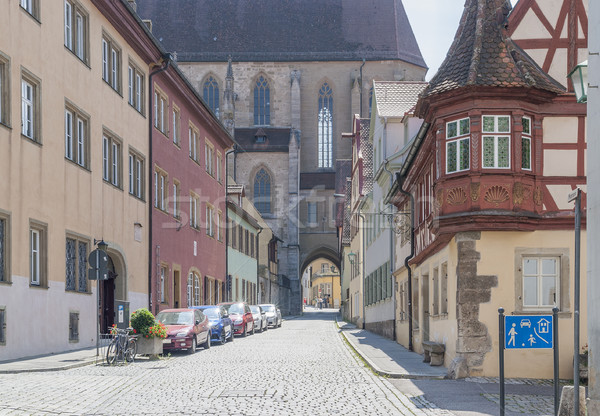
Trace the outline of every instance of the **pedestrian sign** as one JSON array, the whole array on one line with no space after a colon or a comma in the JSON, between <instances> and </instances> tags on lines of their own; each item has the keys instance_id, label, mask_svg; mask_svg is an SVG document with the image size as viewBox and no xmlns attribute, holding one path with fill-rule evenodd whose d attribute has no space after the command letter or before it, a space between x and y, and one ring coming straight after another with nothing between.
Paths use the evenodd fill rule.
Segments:
<instances>
[{"instance_id":1,"label":"pedestrian sign","mask_svg":"<svg viewBox=\"0 0 600 416\"><path fill-rule=\"evenodd\" d=\"M552 315L545 315L523 316L514 315L505 317L505 349L553 349L553 319Z\"/></svg>"}]
</instances>

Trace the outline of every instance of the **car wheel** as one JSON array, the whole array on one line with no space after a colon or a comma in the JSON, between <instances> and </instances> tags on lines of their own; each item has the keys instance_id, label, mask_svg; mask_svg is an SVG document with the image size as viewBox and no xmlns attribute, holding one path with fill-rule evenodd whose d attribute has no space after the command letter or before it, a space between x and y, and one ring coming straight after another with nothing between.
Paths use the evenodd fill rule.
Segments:
<instances>
[{"instance_id":1,"label":"car wheel","mask_svg":"<svg viewBox=\"0 0 600 416\"><path fill-rule=\"evenodd\" d=\"M224 328L221 332L220 340L220 344L223 345L227 342L226 333Z\"/></svg>"},{"instance_id":2,"label":"car wheel","mask_svg":"<svg viewBox=\"0 0 600 416\"><path fill-rule=\"evenodd\" d=\"M211 346L211 338L210 331L207 336L206 342L203 344L203 348L205 349L209 349Z\"/></svg>"},{"instance_id":3,"label":"car wheel","mask_svg":"<svg viewBox=\"0 0 600 416\"><path fill-rule=\"evenodd\" d=\"M188 353L190 354L194 354L196 352L197 346L197 339L195 335L192 339L192 344L191 348L188 349Z\"/></svg>"},{"instance_id":4,"label":"car wheel","mask_svg":"<svg viewBox=\"0 0 600 416\"><path fill-rule=\"evenodd\" d=\"M229 341L232 342L234 341L234 332L232 327L230 330L230 334Z\"/></svg>"},{"instance_id":5,"label":"car wheel","mask_svg":"<svg viewBox=\"0 0 600 416\"><path fill-rule=\"evenodd\" d=\"M247 323L246 325L245 323L244 328L242 332L242 337L247 337L248 333L247 332Z\"/></svg>"},{"instance_id":6,"label":"car wheel","mask_svg":"<svg viewBox=\"0 0 600 416\"><path fill-rule=\"evenodd\" d=\"M283 326L282 325L282 321L280 319L278 326L279 327Z\"/></svg>"},{"instance_id":7,"label":"car wheel","mask_svg":"<svg viewBox=\"0 0 600 416\"><path fill-rule=\"evenodd\" d=\"M254 336L255 332L255 325L253 322L252 329L251 334L253 334Z\"/></svg>"}]
</instances>

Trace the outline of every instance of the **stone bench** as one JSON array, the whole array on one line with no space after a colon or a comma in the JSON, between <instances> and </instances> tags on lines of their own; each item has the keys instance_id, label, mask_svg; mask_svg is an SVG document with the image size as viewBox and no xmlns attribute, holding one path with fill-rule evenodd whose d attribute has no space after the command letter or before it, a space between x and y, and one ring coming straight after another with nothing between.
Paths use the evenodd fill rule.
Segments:
<instances>
[{"instance_id":1,"label":"stone bench","mask_svg":"<svg viewBox=\"0 0 600 416\"><path fill-rule=\"evenodd\" d=\"M431 366L438 366L443 365L444 359L445 345L440 343L429 341L423 341L422 344L424 351L424 358L423 362L429 362Z\"/></svg>"}]
</instances>

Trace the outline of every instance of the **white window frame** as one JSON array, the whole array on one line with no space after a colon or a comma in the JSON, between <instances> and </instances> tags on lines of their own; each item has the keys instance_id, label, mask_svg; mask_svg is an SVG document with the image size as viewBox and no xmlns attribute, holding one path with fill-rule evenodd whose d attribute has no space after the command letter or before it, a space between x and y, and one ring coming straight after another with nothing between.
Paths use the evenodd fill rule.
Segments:
<instances>
[{"instance_id":1,"label":"white window frame","mask_svg":"<svg viewBox=\"0 0 600 416\"><path fill-rule=\"evenodd\" d=\"M121 90L121 50L111 38L107 35L103 33L102 42L102 78L112 89L119 93Z\"/></svg>"},{"instance_id":2,"label":"white window frame","mask_svg":"<svg viewBox=\"0 0 600 416\"><path fill-rule=\"evenodd\" d=\"M167 203L168 195L168 174L157 166L155 169L155 199L154 206L164 212L168 212L168 207Z\"/></svg>"},{"instance_id":3,"label":"white window frame","mask_svg":"<svg viewBox=\"0 0 600 416\"><path fill-rule=\"evenodd\" d=\"M179 202L180 184L177 180L173 180L173 216L176 218L180 218L180 207Z\"/></svg>"},{"instance_id":4,"label":"white window frame","mask_svg":"<svg viewBox=\"0 0 600 416\"><path fill-rule=\"evenodd\" d=\"M103 137L103 180L118 188L121 188L121 183L122 149L121 142L109 134L104 132Z\"/></svg>"},{"instance_id":5,"label":"white window frame","mask_svg":"<svg viewBox=\"0 0 600 416\"><path fill-rule=\"evenodd\" d=\"M222 156L220 152L217 152L216 161L216 178L218 182L222 182L222 172L221 174L222 168Z\"/></svg>"},{"instance_id":6,"label":"white window frame","mask_svg":"<svg viewBox=\"0 0 600 416\"><path fill-rule=\"evenodd\" d=\"M69 104L65 109L65 158L84 168L88 169L88 151L89 147L88 140L88 116L81 111Z\"/></svg>"},{"instance_id":7,"label":"white window frame","mask_svg":"<svg viewBox=\"0 0 600 416\"><path fill-rule=\"evenodd\" d=\"M560 303L561 295L560 291L561 269L560 258L553 256L541 256L537 257L529 256L525 256L523 259L523 274L522 276L523 282L522 286L523 310L548 310L556 306L560 308ZM545 277L553 277L555 290L554 297L554 302L550 304L543 304L543 286L542 281ZM536 278L536 292L537 304L526 304L526 290L525 279L532 277ZM555 261L555 274L543 274L542 265L542 260L550 260L550 259ZM536 274L525 275L525 261L534 259L537 263L537 270Z\"/></svg>"},{"instance_id":8,"label":"white window frame","mask_svg":"<svg viewBox=\"0 0 600 416\"><path fill-rule=\"evenodd\" d=\"M166 302L165 293L165 288L166 270L166 266L162 265L161 264L160 271L160 300L161 304Z\"/></svg>"},{"instance_id":9,"label":"white window frame","mask_svg":"<svg viewBox=\"0 0 600 416\"><path fill-rule=\"evenodd\" d=\"M27 80L22 79L21 83L22 99L22 116L21 120L22 124L22 134L30 139L35 140L35 110L36 112L35 103L35 97L36 89L34 85Z\"/></svg>"},{"instance_id":10,"label":"white window frame","mask_svg":"<svg viewBox=\"0 0 600 416\"><path fill-rule=\"evenodd\" d=\"M206 172L210 175L214 177L214 168L213 164L214 156L214 148L212 144L206 140L205 145L205 164Z\"/></svg>"},{"instance_id":11,"label":"white window frame","mask_svg":"<svg viewBox=\"0 0 600 416\"><path fill-rule=\"evenodd\" d=\"M65 0L64 17L64 46L68 49L82 61L87 63L88 55L87 51L88 49L87 40L88 24L89 18L87 13L83 7L78 2L71 0Z\"/></svg>"},{"instance_id":12,"label":"white window frame","mask_svg":"<svg viewBox=\"0 0 600 416\"><path fill-rule=\"evenodd\" d=\"M173 117L172 123L172 127L173 143L178 146L180 145L181 135L180 113L180 109L176 106L172 104L172 119Z\"/></svg>"},{"instance_id":13,"label":"white window frame","mask_svg":"<svg viewBox=\"0 0 600 416\"><path fill-rule=\"evenodd\" d=\"M533 169L532 165L533 157L533 151L532 128L532 121L531 117L525 116L522 118L529 121L529 131L526 132L523 128L522 137L522 141L528 141L530 150L529 155L529 168L523 167L522 159L523 155L521 153L521 169L527 171L532 171ZM520 150L523 152L523 145Z\"/></svg>"},{"instance_id":14,"label":"white window frame","mask_svg":"<svg viewBox=\"0 0 600 416\"><path fill-rule=\"evenodd\" d=\"M168 114L166 113L168 110L168 99L167 95L160 90L157 86L155 86L154 93L154 127L158 129L162 133L166 135L168 134Z\"/></svg>"},{"instance_id":15,"label":"white window frame","mask_svg":"<svg viewBox=\"0 0 600 416\"><path fill-rule=\"evenodd\" d=\"M0 123L7 125L10 118L8 114L9 105L10 101L9 94L9 88L10 84L8 78L9 70L8 72L9 62L7 58L5 58L0 52Z\"/></svg>"},{"instance_id":16,"label":"white window frame","mask_svg":"<svg viewBox=\"0 0 600 416\"><path fill-rule=\"evenodd\" d=\"M144 159L138 154L130 150L128 157L129 163L129 194L134 196L140 199L144 199Z\"/></svg>"},{"instance_id":17,"label":"white window frame","mask_svg":"<svg viewBox=\"0 0 600 416\"><path fill-rule=\"evenodd\" d=\"M206 204L206 234L212 237L214 237L214 207L208 204Z\"/></svg>"},{"instance_id":18,"label":"white window frame","mask_svg":"<svg viewBox=\"0 0 600 416\"><path fill-rule=\"evenodd\" d=\"M198 229L199 227L199 217L198 213L199 201L199 197L192 193L190 196L190 226L193 228Z\"/></svg>"},{"instance_id":19,"label":"white window frame","mask_svg":"<svg viewBox=\"0 0 600 416\"><path fill-rule=\"evenodd\" d=\"M459 119L453 120L446 123L446 144L445 171L447 175L470 170L470 117L464 117ZM453 166L453 170L450 169L448 156L449 154L448 148L452 143L456 143L457 148L456 161L456 166ZM469 151L468 166L462 169L461 170L460 162L461 148L465 142ZM450 134L450 125L456 125L456 134ZM466 131L461 131L461 125L463 121L467 122L467 127Z\"/></svg>"},{"instance_id":20,"label":"white window frame","mask_svg":"<svg viewBox=\"0 0 600 416\"><path fill-rule=\"evenodd\" d=\"M189 127L189 144L190 148L189 153L190 158L197 163L199 163L198 155L199 133L198 129L195 126L191 125Z\"/></svg>"},{"instance_id":21,"label":"white window frame","mask_svg":"<svg viewBox=\"0 0 600 416\"><path fill-rule=\"evenodd\" d=\"M30 283L37 286L41 285L41 263L40 259L41 255L41 231L34 228L30 228Z\"/></svg>"},{"instance_id":22,"label":"white window frame","mask_svg":"<svg viewBox=\"0 0 600 416\"><path fill-rule=\"evenodd\" d=\"M484 135L482 138L482 159L481 161L483 169L511 169L511 135L500 135L496 136ZM508 150L507 148L508 156L508 166L499 167L499 139L506 138L508 139ZM494 162L493 166L485 166L485 156L484 152L486 139L492 139L494 144Z\"/></svg>"}]
</instances>

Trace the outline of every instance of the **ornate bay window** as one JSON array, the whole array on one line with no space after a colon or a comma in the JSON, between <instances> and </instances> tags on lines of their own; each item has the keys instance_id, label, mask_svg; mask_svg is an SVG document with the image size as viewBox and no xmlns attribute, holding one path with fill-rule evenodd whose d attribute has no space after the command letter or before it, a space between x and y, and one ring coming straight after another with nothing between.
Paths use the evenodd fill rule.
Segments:
<instances>
[{"instance_id":1,"label":"ornate bay window","mask_svg":"<svg viewBox=\"0 0 600 416\"><path fill-rule=\"evenodd\" d=\"M470 118L464 118L462 119L446 123L446 172L447 174L469 170L470 166Z\"/></svg>"},{"instance_id":2,"label":"ornate bay window","mask_svg":"<svg viewBox=\"0 0 600 416\"><path fill-rule=\"evenodd\" d=\"M531 125L531 118L527 117L522 117L522 126L523 128L521 141L522 143L522 153L521 168L524 170L532 170L531 163L532 157L532 148Z\"/></svg>"},{"instance_id":3,"label":"ornate bay window","mask_svg":"<svg viewBox=\"0 0 600 416\"><path fill-rule=\"evenodd\" d=\"M510 116L483 115L482 118L482 168L489 168L506 169L510 168L510 132Z\"/></svg>"}]
</instances>

